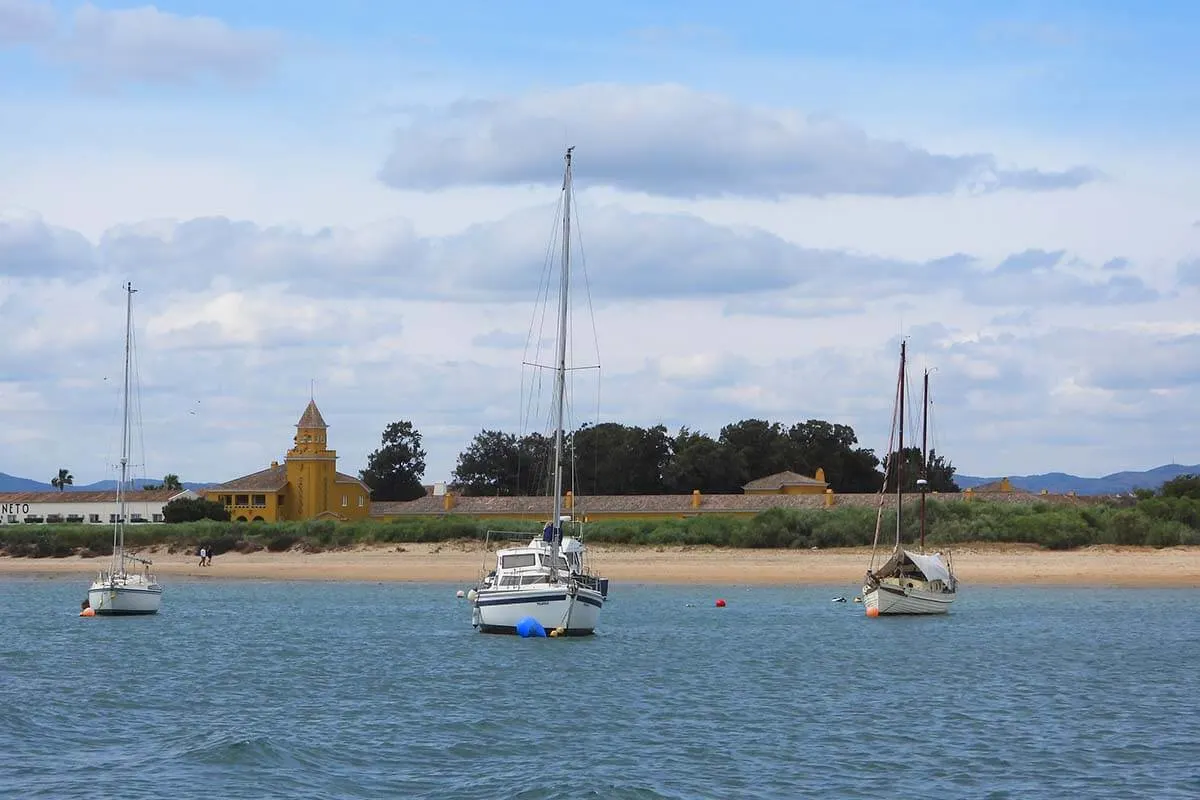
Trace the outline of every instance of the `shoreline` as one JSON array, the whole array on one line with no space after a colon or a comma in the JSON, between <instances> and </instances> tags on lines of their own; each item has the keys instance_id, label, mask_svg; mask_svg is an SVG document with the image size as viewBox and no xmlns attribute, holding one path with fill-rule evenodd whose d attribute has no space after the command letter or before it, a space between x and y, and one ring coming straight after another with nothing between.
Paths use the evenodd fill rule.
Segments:
<instances>
[{"instance_id":1,"label":"shoreline","mask_svg":"<svg viewBox=\"0 0 1200 800\"><path fill-rule=\"evenodd\" d=\"M305 581L377 581L453 583L469 585L494 566L494 555L475 542L367 546L317 553L289 552L226 553L215 557L213 567L199 567L197 556L154 548L141 553L154 559L154 572L161 577ZM629 546L593 545L589 549L593 567L615 583L676 585L681 584L858 587L870 559L870 547L817 550L726 549L703 546ZM971 545L952 550L955 572L964 585L1167 587L1200 588L1200 547L1151 548L1098 545L1071 551L1045 551L1031 545ZM0 579L18 576L92 576L108 565L109 557L19 558L0 556Z\"/></svg>"}]
</instances>

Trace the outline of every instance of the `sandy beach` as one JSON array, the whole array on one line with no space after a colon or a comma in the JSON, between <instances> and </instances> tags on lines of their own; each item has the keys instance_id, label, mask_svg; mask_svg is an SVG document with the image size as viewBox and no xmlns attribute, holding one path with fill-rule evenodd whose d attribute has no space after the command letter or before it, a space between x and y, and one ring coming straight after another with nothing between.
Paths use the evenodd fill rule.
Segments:
<instances>
[{"instance_id":1,"label":"sandy beach","mask_svg":"<svg viewBox=\"0 0 1200 800\"><path fill-rule=\"evenodd\" d=\"M470 583L495 562L480 544L455 542L367 547L313 554L299 552L238 554L228 553L215 557L213 567L199 567L196 556L150 551L156 573L163 577L280 580L414 581ZM628 547L595 545L591 548L594 565L616 583L744 585L842 585L851 591L864 574L870 549L798 550L739 550L704 547ZM1153 549L1098 546L1070 552L1043 551L1031 546L961 546L952 553L957 574L964 583L986 585L1082 585L1148 587L1200 587L1200 547ZM0 576L39 575L91 575L107 564L107 558L0 558Z\"/></svg>"}]
</instances>

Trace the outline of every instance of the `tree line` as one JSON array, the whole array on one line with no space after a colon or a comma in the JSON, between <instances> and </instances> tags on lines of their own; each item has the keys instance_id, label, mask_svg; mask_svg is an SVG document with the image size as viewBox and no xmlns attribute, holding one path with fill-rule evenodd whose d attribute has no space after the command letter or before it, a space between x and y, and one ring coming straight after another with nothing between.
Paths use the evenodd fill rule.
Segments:
<instances>
[{"instance_id":1,"label":"tree line","mask_svg":"<svg viewBox=\"0 0 1200 800\"><path fill-rule=\"evenodd\" d=\"M689 493L738 493L752 480L788 470L811 477L820 468L830 488L839 493L870 493L881 489L887 471L890 491L895 489L896 473L887 469L893 460L902 457L905 490L917 491L917 479L926 478L929 491L956 492L955 467L943 456L931 450L924 465L920 448L910 447L880 459L872 449L861 447L852 427L814 419L789 425L758 419L746 419L723 426L716 437L684 427L672 435L665 426L642 427L611 423L583 426L565 435L564 488L580 495L632 495ZM537 433L520 436L506 431L482 429L458 456L452 479L459 492L472 495L525 496L549 493L552 473L553 438ZM383 434L380 448L371 453L359 477L371 488L373 500L409 500L423 496L425 456L420 433L408 420L389 423Z\"/></svg>"},{"instance_id":2,"label":"tree line","mask_svg":"<svg viewBox=\"0 0 1200 800\"><path fill-rule=\"evenodd\" d=\"M1167 482L1157 491L1139 491L1136 498L1109 498L1093 504L1070 504L931 501L928 505L928 542L932 545L994 542L1035 544L1047 549L1070 549L1098 544L1159 547L1200 546L1200 476L1189 475ZM166 544L170 552L194 552L202 543L218 556L227 552L282 551L300 544L309 552L359 545L482 539L497 522L453 515L420 516L387 522L372 520L348 522L313 520L272 523L231 523L218 505L216 518L172 513L171 521L188 516L196 521L162 525L132 525L127 532L127 545L136 549ZM870 545L876 510L867 507L837 506L829 509L771 509L753 516L701 515L684 519L616 519L591 522L588 537L593 542L649 546L672 545L710 545L720 547L828 548ZM0 525L0 555L15 557L106 556L112 552L112 533L103 526L82 524ZM918 535L916 515L905 516L904 539L909 542ZM542 523L535 520L507 520L516 530L536 531ZM180 499L168 505L203 512L197 501ZM885 511L884 528L894 525L894 510Z\"/></svg>"}]
</instances>

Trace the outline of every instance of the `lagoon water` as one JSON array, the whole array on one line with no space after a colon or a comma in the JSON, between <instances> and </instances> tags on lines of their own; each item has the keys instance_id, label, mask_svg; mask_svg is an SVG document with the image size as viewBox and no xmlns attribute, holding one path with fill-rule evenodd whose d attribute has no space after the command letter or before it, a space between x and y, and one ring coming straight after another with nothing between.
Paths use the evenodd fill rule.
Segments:
<instances>
[{"instance_id":1,"label":"lagoon water","mask_svg":"<svg viewBox=\"0 0 1200 800\"><path fill-rule=\"evenodd\" d=\"M1200 789L1200 629L1196 590L965 588L953 613L943 618L865 619L860 605L829 602L855 588L661 587L615 585L597 637L532 640L476 634L454 585L220 581L169 581L159 616L117 619L77 617L87 580L0 578L0 797L29 798L512 798L870 797L1015 798L1199 797Z\"/></svg>"}]
</instances>

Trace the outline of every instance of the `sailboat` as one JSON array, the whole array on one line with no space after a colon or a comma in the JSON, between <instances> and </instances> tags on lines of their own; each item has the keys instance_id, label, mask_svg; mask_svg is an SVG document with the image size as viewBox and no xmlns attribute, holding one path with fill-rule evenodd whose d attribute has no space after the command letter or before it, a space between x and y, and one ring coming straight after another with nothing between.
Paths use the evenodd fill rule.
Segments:
<instances>
[{"instance_id":1,"label":"sailboat","mask_svg":"<svg viewBox=\"0 0 1200 800\"><path fill-rule=\"evenodd\" d=\"M873 549L863 588L863 605L868 616L909 614L916 615L947 613L956 597L957 583L949 558L939 552L925 553L925 504L928 485L928 399L929 371L925 370L922 403L922 473L916 482L920 492L920 544L916 550L905 549L902 544L902 532L904 485L904 422L907 366L906 361L906 343L902 341L894 425L899 434L888 471L895 473L896 497L896 525L895 544L889 559L877 570L873 570L878 544L887 479L881 492Z\"/></svg>"},{"instance_id":2,"label":"sailboat","mask_svg":"<svg viewBox=\"0 0 1200 800\"><path fill-rule=\"evenodd\" d=\"M124 288L127 294L123 396L123 411L119 481L116 490L116 507L113 554L109 569L101 572L88 590L88 604L96 615L135 615L154 614L159 611L163 588L149 571L152 561L126 553L125 547L125 528L127 517L127 501L131 434L130 415L131 360L133 327L132 320L132 301L135 290L128 282Z\"/></svg>"},{"instance_id":3,"label":"sailboat","mask_svg":"<svg viewBox=\"0 0 1200 800\"><path fill-rule=\"evenodd\" d=\"M520 633L524 636L537 629L552 636L578 636L594 634L608 591L608 580L591 572L580 533L582 526L571 513L564 514L563 476L564 468L564 411L567 367L566 363L571 254L572 147L566 150L563 184L563 220L558 329L556 342L554 415L555 420L551 517L542 532L521 546L498 549L495 568L467 594L471 605L473 626L483 633ZM575 535L564 535L564 526L569 526ZM497 533L488 531L488 542Z\"/></svg>"}]
</instances>

